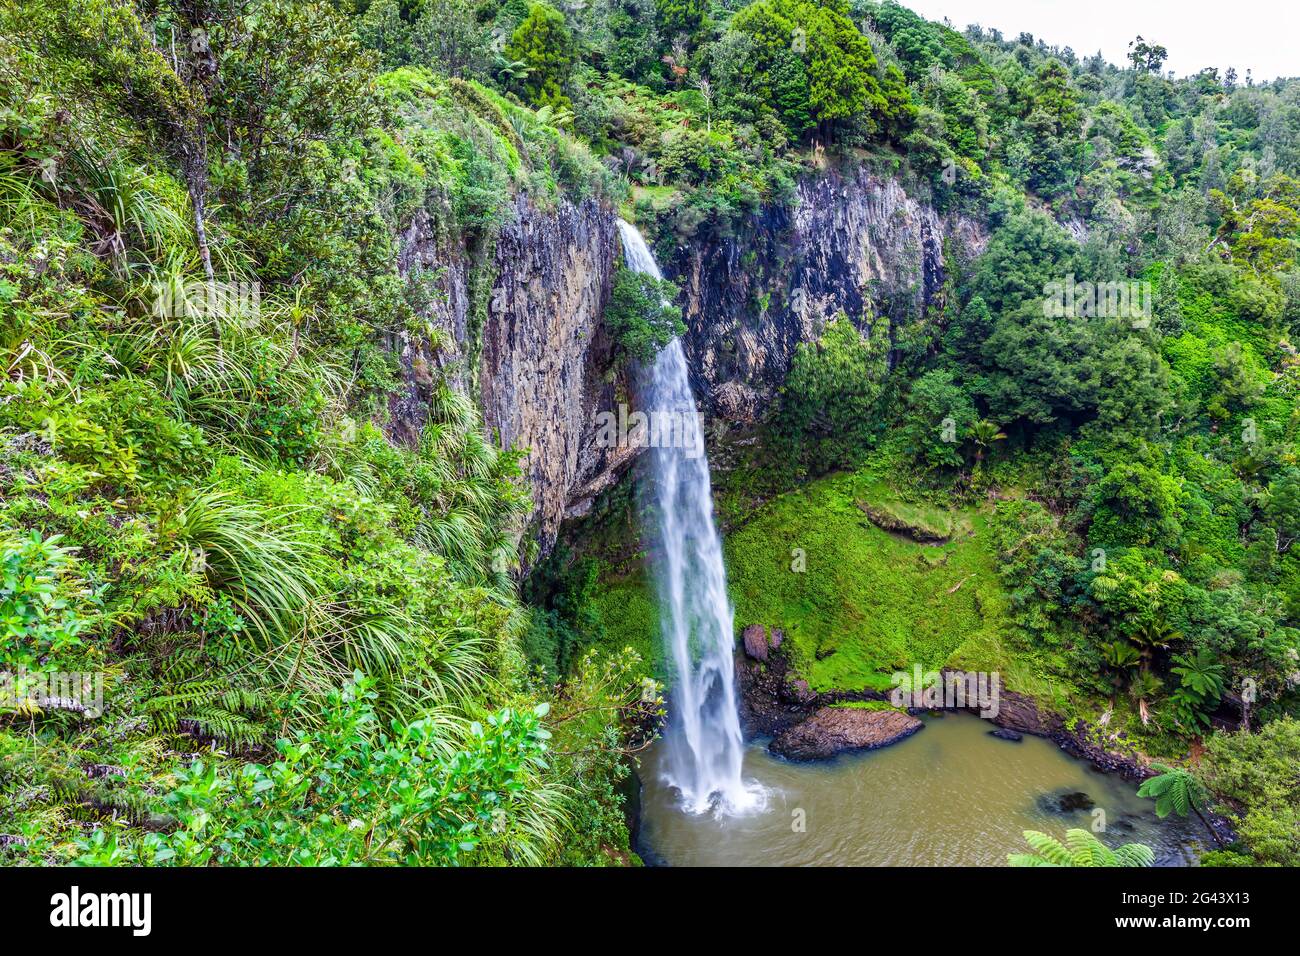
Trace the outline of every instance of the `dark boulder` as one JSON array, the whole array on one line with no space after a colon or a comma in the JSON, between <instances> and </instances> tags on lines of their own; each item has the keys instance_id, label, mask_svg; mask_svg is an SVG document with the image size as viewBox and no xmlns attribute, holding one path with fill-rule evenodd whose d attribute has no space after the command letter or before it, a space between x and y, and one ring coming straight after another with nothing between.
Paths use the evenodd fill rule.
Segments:
<instances>
[{"instance_id":1,"label":"dark boulder","mask_svg":"<svg viewBox=\"0 0 1300 956\"><path fill-rule=\"evenodd\" d=\"M1079 791L1060 790L1052 793L1043 795L1038 798L1038 805L1044 812L1059 814L1070 814L1090 810L1095 806L1095 801L1086 793Z\"/></svg>"},{"instance_id":2,"label":"dark boulder","mask_svg":"<svg viewBox=\"0 0 1300 956\"><path fill-rule=\"evenodd\" d=\"M780 648L779 641L774 640L768 647L767 661L754 660L743 648L736 653L736 673L739 696L739 706L742 729L746 736L773 736L808 716L810 703L818 697L803 681L795 678L784 650Z\"/></svg>"},{"instance_id":3,"label":"dark boulder","mask_svg":"<svg viewBox=\"0 0 1300 956\"><path fill-rule=\"evenodd\" d=\"M803 706L812 702L818 696L811 689L805 679L787 679L781 686L778 693L781 700L786 702Z\"/></svg>"}]
</instances>

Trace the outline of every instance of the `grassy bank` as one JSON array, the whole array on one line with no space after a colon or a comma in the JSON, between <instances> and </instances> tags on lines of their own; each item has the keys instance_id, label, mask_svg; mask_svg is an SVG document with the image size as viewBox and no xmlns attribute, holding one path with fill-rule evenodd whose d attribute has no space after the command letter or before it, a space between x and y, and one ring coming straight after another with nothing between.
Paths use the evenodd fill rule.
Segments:
<instances>
[{"instance_id":1,"label":"grassy bank","mask_svg":"<svg viewBox=\"0 0 1300 956\"><path fill-rule=\"evenodd\" d=\"M798 670L815 691L888 689L892 672L919 664L930 670L946 666L1000 672L1007 685L1064 705L1062 688L1048 676L1052 663L1044 654L1009 646L1011 627L1007 598L998 579L986 508L951 509L918 499L909 500L868 473L832 475L768 501L726 537L725 547L737 632L753 623L784 630ZM603 646L632 646L664 672L652 590L643 567L634 562L629 568L607 574L593 599ZM912 537L946 539L936 543L920 543Z\"/></svg>"}]
</instances>

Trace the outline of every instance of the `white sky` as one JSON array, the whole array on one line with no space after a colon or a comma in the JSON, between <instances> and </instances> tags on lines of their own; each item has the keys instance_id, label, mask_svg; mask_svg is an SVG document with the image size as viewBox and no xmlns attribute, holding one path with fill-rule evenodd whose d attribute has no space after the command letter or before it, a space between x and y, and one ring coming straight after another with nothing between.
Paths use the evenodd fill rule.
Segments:
<instances>
[{"instance_id":1,"label":"white sky","mask_svg":"<svg viewBox=\"0 0 1300 956\"><path fill-rule=\"evenodd\" d=\"M1300 75L1300 0L1098 0L898 0L904 6L933 21L947 17L959 31L970 23L999 29L1008 40L1026 31L1050 45L1069 46L1081 57L1101 51L1106 59L1118 65L1126 64L1127 44L1138 35L1168 48L1169 54L1163 69L1184 77L1206 67L1235 68L1242 82L1249 67L1257 81Z\"/></svg>"}]
</instances>

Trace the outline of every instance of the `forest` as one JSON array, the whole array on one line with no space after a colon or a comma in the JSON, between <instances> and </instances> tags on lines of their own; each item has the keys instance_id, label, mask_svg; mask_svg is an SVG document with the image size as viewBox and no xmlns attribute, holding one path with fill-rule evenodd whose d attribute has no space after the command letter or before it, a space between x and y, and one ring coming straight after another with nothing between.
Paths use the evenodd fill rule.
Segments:
<instances>
[{"instance_id":1,"label":"forest","mask_svg":"<svg viewBox=\"0 0 1300 956\"><path fill-rule=\"evenodd\" d=\"M1161 815L1227 821L1199 855L1199 866L1300 866L1300 464L1300 97L1300 79L1261 80L1222 66L1175 78L1158 41L1134 36L1123 64L1019 34L930 22L891 0L0 0L0 865L641 865L630 803L637 763L673 708L673 679L643 580L651 546L635 530L637 464L613 465L588 514L542 507L546 454L507 436L562 428L560 415L525 410L527 385L498 401L504 318L530 281L568 295L549 270L506 285L504 251L545 230L519 227L522 207L547 224L583 217L575 247L620 216L643 231L667 278L631 269L616 251L593 287L600 306L585 335L602 352L601 387L631 401L636 372L680 335L704 416L739 633L753 623L785 627L789 662L813 694L878 690L900 664L995 670L1102 749L1152 769L1138 792ZM795 220L813 182L891 181L929 215L980 240L942 242L943 268L826 297L750 415L731 415L701 349L711 321L692 256L725 256L756 279L741 307L755 327L805 315L804 290L785 271L800 249L743 257L759 229ZM881 588L814 574L787 585L791 543L879 572L900 606L927 588L910 551L849 552L843 514L896 531L936 526L961 573L942 621L866 639ZM1148 854L1060 827L999 849L1013 863L1150 863ZM749 348L736 334L719 345L723 365Z\"/></svg>"}]
</instances>

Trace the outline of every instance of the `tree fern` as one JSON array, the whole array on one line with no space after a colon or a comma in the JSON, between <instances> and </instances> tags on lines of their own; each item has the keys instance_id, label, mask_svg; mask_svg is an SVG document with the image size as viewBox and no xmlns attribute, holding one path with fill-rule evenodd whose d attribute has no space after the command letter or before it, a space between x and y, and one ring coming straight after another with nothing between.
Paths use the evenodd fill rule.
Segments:
<instances>
[{"instance_id":1,"label":"tree fern","mask_svg":"<svg viewBox=\"0 0 1300 956\"><path fill-rule=\"evenodd\" d=\"M1189 769L1154 764L1159 774L1144 781L1136 792L1138 796L1154 799L1157 815L1163 819L1172 812L1183 818L1193 811L1216 841L1222 845L1222 840L1203 814L1201 808L1209 802L1209 791L1197 776Z\"/></svg>"},{"instance_id":2,"label":"tree fern","mask_svg":"<svg viewBox=\"0 0 1300 956\"><path fill-rule=\"evenodd\" d=\"M1156 769L1162 771L1159 775L1145 780L1138 789L1138 796L1154 799L1157 816L1164 818L1173 812L1180 816L1186 816L1190 810L1204 799L1206 790L1190 771L1182 768L1172 768L1162 765L1156 765Z\"/></svg>"},{"instance_id":3,"label":"tree fern","mask_svg":"<svg viewBox=\"0 0 1300 956\"><path fill-rule=\"evenodd\" d=\"M1087 830L1075 828L1068 830L1064 844L1055 838L1041 832L1029 830L1023 831L1024 838L1035 852L1028 854L1008 854L1008 863L1013 866L1093 867L1150 866L1154 861L1154 853L1151 848L1142 844L1125 844L1113 850L1105 846L1094 834Z\"/></svg>"}]
</instances>

